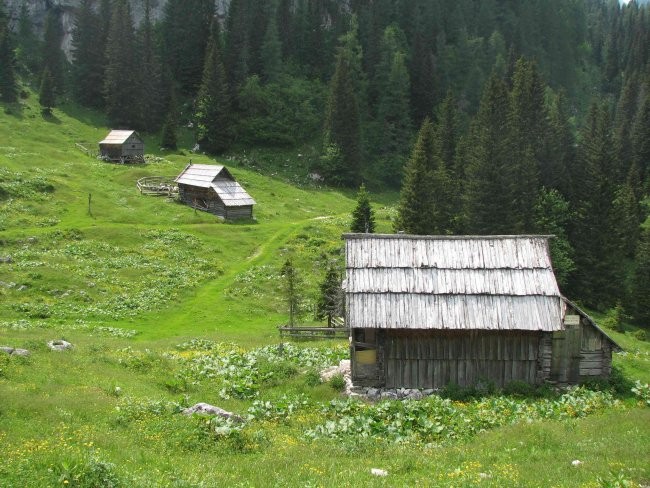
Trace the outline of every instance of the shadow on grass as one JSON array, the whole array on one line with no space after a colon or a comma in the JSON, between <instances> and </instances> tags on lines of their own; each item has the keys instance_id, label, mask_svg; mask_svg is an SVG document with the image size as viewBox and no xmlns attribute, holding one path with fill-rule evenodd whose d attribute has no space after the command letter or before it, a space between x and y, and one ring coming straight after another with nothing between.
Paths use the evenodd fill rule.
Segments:
<instances>
[{"instance_id":1,"label":"shadow on grass","mask_svg":"<svg viewBox=\"0 0 650 488\"><path fill-rule=\"evenodd\" d=\"M62 123L60 119L55 116L51 111L52 110L42 109L41 113L43 120L49 123L59 125Z\"/></svg>"}]
</instances>

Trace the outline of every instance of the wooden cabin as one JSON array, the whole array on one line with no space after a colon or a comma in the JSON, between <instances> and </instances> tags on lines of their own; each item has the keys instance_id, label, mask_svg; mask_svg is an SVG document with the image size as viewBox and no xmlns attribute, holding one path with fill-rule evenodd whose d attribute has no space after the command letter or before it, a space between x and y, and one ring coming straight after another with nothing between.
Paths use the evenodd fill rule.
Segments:
<instances>
[{"instance_id":1,"label":"wooden cabin","mask_svg":"<svg viewBox=\"0 0 650 488\"><path fill-rule=\"evenodd\" d=\"M511 382L575 384L590 378L609 376L611 369L612 350L619 347L583 311L561 296L551 264L547 236L418 236L406 235L346 234L346 278L344 286L346 297L346 323L350 329L352 380L355 385L391 388L442 388L451 383L464 387L490 382L500 388Z\"/></svg>"},{"instance_id":2,"label":"wooden cabin","mask_svg":"<svg viewBox=\"0 0 650 488\"><path fill-rule=\"evenodd\" d=\"M191 164L191 162L175 180L178 187L179 197L182 202L194 208L208 212L227 220L244 219L249 219L253 217L253 210L254 200L233 177L224 166L216 165Z\"/></svg>"},{"instance_id":3,"label":"wooden cabin","mask_svg":"<svg viewBox=\"0 0 650 488\"><path fill-rule=\"evenodd\" d=\"M144 162L144 142L136 132L132 130L113 130L99 143L100 157L105 160L125 163L126 162Z\"/></svg>"}]
</instances>

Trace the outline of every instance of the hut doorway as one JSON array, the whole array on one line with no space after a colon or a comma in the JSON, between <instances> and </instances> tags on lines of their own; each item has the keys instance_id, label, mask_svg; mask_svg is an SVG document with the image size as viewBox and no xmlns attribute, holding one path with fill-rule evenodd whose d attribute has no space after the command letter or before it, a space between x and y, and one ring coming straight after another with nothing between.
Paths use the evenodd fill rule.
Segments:
<instances>
[{"instance_id":1,"label":"hut doorway","mask_svg":"<svg viewBox=\"0 0 650 488\"><path fill-rule=\"evenodd\" d=\"M577 384L580 377L580 370L582 331L581 325L570 325L564 330L553 332L553 341L550 380L563 384L567 383L572 384Z\"/></svg>"}]
</instances>

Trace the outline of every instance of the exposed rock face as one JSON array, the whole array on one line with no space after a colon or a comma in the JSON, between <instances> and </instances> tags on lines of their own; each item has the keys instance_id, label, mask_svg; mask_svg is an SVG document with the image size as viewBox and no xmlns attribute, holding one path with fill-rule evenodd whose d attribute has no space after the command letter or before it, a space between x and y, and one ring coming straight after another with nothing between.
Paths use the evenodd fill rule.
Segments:
<instances>
[{"instance_id":1,"label":"exposed rock face","mask_svg":"<svg viewBox=\"0 0 650 488\"><path fill-rule=\"evenodd\" d=\"M64 340L52 340L47 343L48 346L50 350L57 351L63 351L74 348L72 344Z\"/></svg>"},{"instance_id":2,"label":"exposed rock face","mask_svg":"<svg viewBox=\"0 0 650 488\"><path fill-rule=\"evenodd\" d=\"M62 42L62 48L70 60L71 41L76 13L82 0L26 0L36 32L42 34L44 28L45 18L49 10L54 10L59 14L64 34ZM130 0L131 11L136 26L142 21L144 14L144 0ZM15 22L18 18L21 6L25 0L6 0L7 9L10 16ZM166 0L151 0L151 14L154 21L161 19L163 14L163 10ZM221 17L225 16L230 0L215 0L215 11ZM100 0L94 0L95 7L99 6Z\"/></svg>"},{"instance_id":3,"label":"exposed rock face","mask_svg":"<svg viewBox=\"0 0 650 488\"><path fill-rule=\"evenodd\" d=\"M198 414L201 415L209 415L218 416L226 419L230 419L236 422L243 422L244 420L241 416L212 405L205 403L198 403L193 406L187 408L182 411L183 414L188 415Z\"/></svg>"},{"instance_id":4,"label":"exposed rock face","mask_svg":"<svg viewBox=\"0 0 650 488\"><path fill-rule=\"evenodd\" d=\"M23 356L25 357L30 355L29 351L25 349L19 349L8 346L0 346L0 351L9 355L19 356Z\"/></svg>"}]
</instances>

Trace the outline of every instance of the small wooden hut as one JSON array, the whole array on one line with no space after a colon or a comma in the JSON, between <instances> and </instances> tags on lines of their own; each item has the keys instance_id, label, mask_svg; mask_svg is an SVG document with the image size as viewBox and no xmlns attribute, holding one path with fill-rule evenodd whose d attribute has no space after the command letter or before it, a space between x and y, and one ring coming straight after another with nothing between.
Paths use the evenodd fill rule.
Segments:
<instances>
[{"instance_id":1,"label":"small wooden hut","mask_svg":"<svg viewBox=\"0 0 650 488\"><path fill-rule=\"evenodd\" d=\"M250 219L253 215L254 200L233 177L225 167L220 165L207 165L190 163L175 180L178 186L179 197L182 202L194 208L208 212L227 220L244 219Z\"/></svg>"},{"instance_id":2,"label":"small wooden hut","mask_svg":"<svg viewBox=\"0 0 650 488\"><path fill-rule=\"evenodd\" d=\"M551 265L547 236L431 236L346 234L346 321L351 333L351 355L352 379L356 385L392 388L441 388L451 383L467 388L486 381L502 387L511 382L574 384L589 378L608 376L611 370L612 349L619 347L583 311L561 296Z\"/></svg>"},{"instance_id":3,"label":"small wooden hut","mask_svg":"<svg viewBox=\"0 0 650 488\"><path fill-rule=\"evenodd\" d=\"M128 162L144 162L144 142L136 132L132 130L113 130L99 143L100 157L106 160L125 163Z\"/></svg>"}]
</instances>

